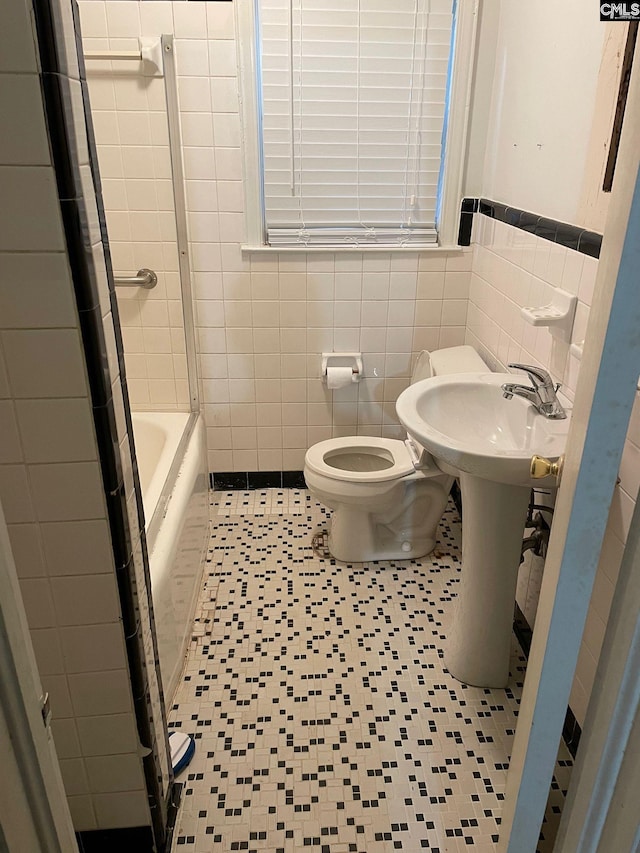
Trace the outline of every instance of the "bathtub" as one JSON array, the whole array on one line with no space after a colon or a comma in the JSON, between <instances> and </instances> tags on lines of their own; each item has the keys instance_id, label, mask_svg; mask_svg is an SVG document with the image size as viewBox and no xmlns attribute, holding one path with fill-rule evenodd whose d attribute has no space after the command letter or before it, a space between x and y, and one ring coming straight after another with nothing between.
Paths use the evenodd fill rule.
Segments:
<instances>
[{"instance_id":1,"label":"bathtub","mask_svg":"<svg viewBox=\"0 0 640 853\"><path fill-rule=\"evenodd\" d=\"M183 668L187 644L192 633L192 623L201 580L209 532L208 503L208 479L206 471L206 435L202 418L194 413L132 413L137 460L142 492L150 567L152 594L161 673L166 701L170 705Z\"/></svg>"}]
</instances>

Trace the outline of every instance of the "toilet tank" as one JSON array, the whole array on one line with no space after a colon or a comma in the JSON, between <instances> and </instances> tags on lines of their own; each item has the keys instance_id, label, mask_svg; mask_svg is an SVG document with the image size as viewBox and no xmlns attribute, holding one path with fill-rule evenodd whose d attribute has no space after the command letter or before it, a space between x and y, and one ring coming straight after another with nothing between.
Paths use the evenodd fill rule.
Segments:
<instances>
[{"instance_id":1,"label":"toilet tank","mask_svg":"<svg viewBox=\"0 0 640 853\"><path fill-rule=\"evenodd\" d=\"M432 352L422 351L419 355L411 377L411 384L418 381L440 375L475 372L486 372L490 370L479 354L470 346L465 345L441 349Z\"/></svg>"}]
</instances>

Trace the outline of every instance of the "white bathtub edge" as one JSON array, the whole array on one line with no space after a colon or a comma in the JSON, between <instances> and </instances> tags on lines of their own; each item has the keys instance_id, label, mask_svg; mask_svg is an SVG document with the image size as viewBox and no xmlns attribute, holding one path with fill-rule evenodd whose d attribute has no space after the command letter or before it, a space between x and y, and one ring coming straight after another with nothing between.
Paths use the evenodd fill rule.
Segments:
<instances>
[{"instance_id":1,"label":"white bathtub edge","mask_svg":"<svg viewBox=\"0 0 640 853\"><path fill-rule=\"evenodd\" d=\"M207 474L206 469L205 433L203 419L199 416L191 435L170 496L166 505L150 554L151 581L162 678L166 700L170 703L182 671L188 638L191 634L196 600L200 588L206 547L209 535ZM188 562L189 572L182 571Z\"/></svg>"}]
</instances>

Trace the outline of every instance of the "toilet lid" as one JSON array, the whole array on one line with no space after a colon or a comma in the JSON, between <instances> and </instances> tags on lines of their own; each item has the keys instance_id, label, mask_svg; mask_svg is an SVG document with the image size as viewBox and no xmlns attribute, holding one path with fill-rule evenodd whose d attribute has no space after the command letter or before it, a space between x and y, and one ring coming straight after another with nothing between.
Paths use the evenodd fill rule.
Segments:
<instances>
[{"instance_id":1,"label":"toilet lid","mask_svg":"<svg viewBox=\"0 0 640 853\"><path fill-rule=\"evenodd\" d=\"M354 482L382 482L400 478L415 470L410 454L402 441L391 439L363 436L352 436L348 437L331 439L317 443L308 450L305 457L305 466L316 473L333 479Z\"/></svg>"}]
</instances>

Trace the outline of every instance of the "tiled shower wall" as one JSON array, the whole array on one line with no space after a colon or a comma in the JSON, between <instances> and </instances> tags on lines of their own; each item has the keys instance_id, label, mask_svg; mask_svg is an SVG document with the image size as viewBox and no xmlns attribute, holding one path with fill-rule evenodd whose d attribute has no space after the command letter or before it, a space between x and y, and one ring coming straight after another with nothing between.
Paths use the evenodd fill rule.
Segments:
<instances>
[{"instance_id":1,"label":"tiled shower wall","mask_svg":"<svg viewBox=\"0 0 640 853\"><path fill-rule=\"evenodd\" d=\"M175 215L164 81L162 77L142 76L139 61L87 61L87 74L114 274L131 277L141 268L150 268L158 275L158 283L154 289L120 287L117 292L130 399L133 410L189 410L183 317L179 275ZM129 18L119 8L120 4L113 4L109 11L109 38L84 38L85 50L115 49L134 50L138 47L137 38L127 38ZM107 32L106 10L102 4L91 4L85 16L89 18L86 28L91 32Z\"/></svg>"},{"instance_id":2,"label":"tiled shower wall","mask_svg":"<svg viewBox=\"0 0 640 853\"><path fill-rule=\"evenodd\" d=\"M504 369L508 362L536 363L547 368L571 401L575 393L580 362L569 350L569 345L552 338L547 329L529 326L520 315L521 306L548 304L555 286L578 296L572 340L577 343L584 341L598 264L597 260L481 214L474 215L474 249L469 301L466 342L476 347L496 369ZM623 454L619 483L614 493L609 520L582 643L570 704L578 722L583 723L601 649L615 585L640 482L640 403L636 401ZM533 589L530 595L536 599L538 590Z\"/></svg>"},{"instance_id":3,"label":"tiled shower wall","mask_svg":"<svg viewBox=\"0 0 640 853\"><path fill-rule=\"evenodd\" d=\"M394 436L400 434L393 403L409 380L412 360L417 351L463 343L471 262L470 250L444 254L314 254L243 256L239 248L244 240L244 202L233 2L184 3L81 0L83 35L89 41L109 38L113 47L125 38L175 33L191 256L197 312L196 318L211 471L300 470L308 446L327 437L355 433ZM320 353L325 350L363 351L366 378L357 386L328 393L320 378Z\"/></svg>"},{"instance_id":4,"label":"tiled shower wall","mask_svg":"<svg viewBox=\"0 0 640 853\"><path fill-rule=\"evenodd\" d=\"M43 110L29 4L17 2L0 7L0 111L11 132L0 137L0 493L43 688L50 694L53 733L75 829L149 824L149 812L140 759L112 548L73 284L70 273ZM70 84L74 97L81 97L77 79Z\"/></svg>"}]
</instances>

